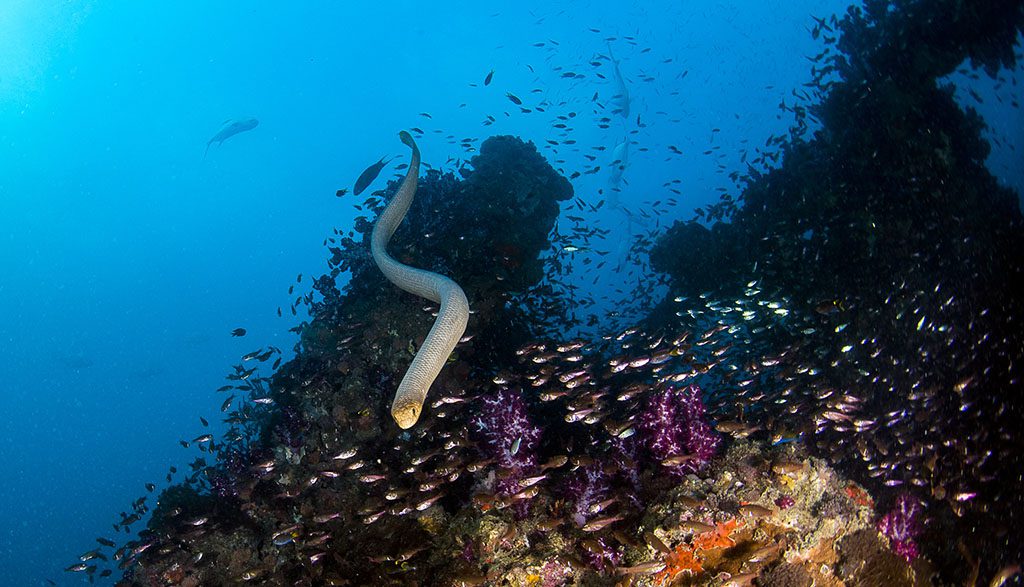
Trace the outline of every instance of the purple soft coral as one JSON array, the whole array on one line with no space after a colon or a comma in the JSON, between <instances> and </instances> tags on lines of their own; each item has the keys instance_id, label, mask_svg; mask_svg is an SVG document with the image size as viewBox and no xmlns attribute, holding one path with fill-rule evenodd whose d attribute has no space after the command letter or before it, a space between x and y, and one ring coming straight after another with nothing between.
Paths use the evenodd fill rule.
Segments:
<instances>
[{"instance_id":1,"label":"purple soft coral","mask_svg":"<svg viewBox=\"0 0 1024 587\"><path fill-rule=\"evenodd\" d=\"M582 551L584 559L594 568L602 573L606 573L621 563L623 558L622 548L614 545L612 541L603 537L596 537L591 539L589 546Z\"/></svg>"},{"instance_id":2,"label":"purple soft coral","mask_svg":"<svg viewBox=\"0 0 1024 587\"><path fill-rule=\"evenodd\" d=\"M624 486L618 490L617 494L636 507L643 507L639 497L641 483L637 455L637 447L636 438L631 435L626 438L614 437L610 438L610 449L609 458L618 470L614 477L622 482Z\"/></svg>"},{"instance_id":3,"label":"purple soft coral","mask_svg":"<svg viewBox=\"0 0 1024 587\"><path fill-rule=\"evenodd\" d=\"M897 499L894 508L880 519L877 526L879 531L890 539L893 550L908 562L912 562L918 555L917 545L914 540L921 530L918 519L922 506L920 502L909 494L903 493Z\"/></svg>"},{"instance_id":4,"label":"purple soft coral","mask_svg":"<svg viewBox=\"0 0 1024 587\"><path fill-rule=\"evenodd\" d=\"M672 476L679 478L702 469L707 465L721 441L704 420L705 410L701 397L701 391L698 386L692 385L681 389L670 387L655 391L648 400L644 410L640 415L640 428L644 436L644 443L653 459L663 464Z\"/></svg>"},{"instance_id":5,"label":"purple soft coral","mask_svg":"<svg viewBox=\"0 0 1024 587\"><path fill-rule=\"evenodd\" d=\"M572 506L569 512L572 520L577 526L582 528L594 513L592 509L607 497L610 488L607 476L598 462L588 466L579 468L567 483L566 492L570 499Z\"/></svg>"},{"instance_id":6,"label":"purple soft coral","mask_svg":"<svg viewBox=\"0 0 1024 587\"><path fill-rule=\"evenodd\" d=\"M480 398L483 404L480 415L474 419L473 423L483 438L488 456L493 457L502 470L496 487L498 494L504 497L513 496L523 490L521 482L526 476L533 474L537 471L537 458L536 451L542 431L530 422L521 392L501 388L495 395ZM525 516L528 506L527 500L519 499L513 507L518 516Z\"/></svg>"}]
</instances>

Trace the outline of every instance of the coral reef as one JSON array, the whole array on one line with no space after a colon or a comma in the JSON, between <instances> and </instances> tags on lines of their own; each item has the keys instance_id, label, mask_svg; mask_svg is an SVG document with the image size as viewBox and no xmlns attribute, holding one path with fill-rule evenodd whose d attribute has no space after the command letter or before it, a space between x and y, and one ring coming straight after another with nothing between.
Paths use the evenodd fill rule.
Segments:
<instances>
[{"instance_id":1,"label":"coral reef","mask_svg":"<svg viewBox=\"0 0 1024 587\"><path fill-rule=\"evenodd\" d=\"M282 442L275 458L257 464L256 481L240 499L156 513L147 538L126 557L126 584L280 584L594 585L749 584L757 578L778 583L789 577L809 577L818 584L836 584L842 539L874 528L872 502L861 500L863 489L840 476L822 460L809 457L800 442L772 444L763 439L720 437L712 432L698 387L675 385L695 376L699 358L719 352L723 329L711 329L710 334L666 336L633 331L607 337L600 345L578 341L527 344L516 352L520 363L494 375L480 395L452 394L440 397L421 425L371 452L356 442L361 430L309 425L298 452ZM703 464L680 473L678 456L696 456ZM849 563L843 570L855 578L871 572ZM637 447L667 446L651 441L666 438L676 442L668 450ZM930 577L929 567L915 567L908 577ZM651 412L668 406L673 417L655 418ZM690 340L706 341L692 354Z\"/></svg>"},{"instance_id":2,"label":"coral reef","mask_svg":"<svg viewBox=\"0 0 1024 587\"><path fill-rule=\"evenodd\" d=\"M1024 223L1018 195L999 183L984 165L990 149L982 134L984 123L971 107L961 107L940 77L978 67L990 72L1016 64L1019 54L1014 48L1024 27L1024 7L1016 1L869 0L840 19L820 20L814 32L832 40L814 60L815 83L806 101L786 107L795 117L789 136L768 138L769 149L750 159L747 175L733 174L740 195L727 194L697 215L712 226L678 221L651 250L651 265L669 275L672 288L650 322L655 325L681 311L714 313L719 305L752 311L735 301L771 295L784 322L759 333L738 332L737 342L763 350L771 359L757 367L756 382L777 381L779 385L742 387L724 380L715 388L735 391L748 416L775 429L797 429L823 455L886 502L908 490L927 502L928 520L915 544L938 562L947 581L965 581L964 555L946 537L969 536L968 559L981 559L985 575L1024 556L1024 543L1016 537L1024 500L1014 488L1024 469L1019 409L1012 390L1020 389L1019 350L1024 347L1024 299L1018 293L1024 270ZM802 426L798 413L812 415L813 427ZM823 503L819 515L835 515L835 507ZM699 296L711 301L687 306Z\"/></svg>"}]
</instances>

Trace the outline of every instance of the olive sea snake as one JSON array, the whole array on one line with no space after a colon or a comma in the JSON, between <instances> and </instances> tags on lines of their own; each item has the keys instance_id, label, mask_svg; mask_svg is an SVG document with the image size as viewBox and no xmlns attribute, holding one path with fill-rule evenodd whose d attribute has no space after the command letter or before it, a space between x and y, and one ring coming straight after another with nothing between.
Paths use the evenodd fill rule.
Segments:
<instances>
[{"instance_id":1,"label":"olive sea snake","mask_svg":"<svg viewBox=\"0 0 1024 587\"><path fill-rule=\"evenodd\" d=\"M439 274L401 264L387 253L386 248L395 231L403 220L412 202L417 186L420 153L411 135L403 130L400 134L401 141L412 149L412 158L405 177L396 193L377 220L371 235L371 250L373 259L386 278L401 289L440 304L437 318L399 385L391 409L392 416L401 428L408 429L416 423L421 413L428 390L462 336L467 325L469 314L468 301L462 288L452 280Z\"/></svg>"}]
</instances>

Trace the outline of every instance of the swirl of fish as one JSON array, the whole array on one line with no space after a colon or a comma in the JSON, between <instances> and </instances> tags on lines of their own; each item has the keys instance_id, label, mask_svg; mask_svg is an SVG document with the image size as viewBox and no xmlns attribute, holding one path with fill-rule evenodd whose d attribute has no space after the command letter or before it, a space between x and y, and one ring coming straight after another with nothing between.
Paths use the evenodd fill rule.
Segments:
<instances>
[{"instance_id":1,"label":"swirl of fish","mask_svg":"<svg viewBox=\"0 0 1024 587\"><path fill-rule=\"evenodd\" d=\"M385 250L394 233L403 220L412 202L416 190L420 158L419 150L409 132L402 131L399 136L403 143L412 149L412 158L405 177L395 195L380 215L373 229L371 239L371 251L373 259L386 278L401 289L440 304L437 318L399 385L392 404L391 413L398 426L407 430L418 421L429 389L465 331L469 315L469 306L465 293L457 283L445 276L399 263Z\"/></svg>"}]
</instances>

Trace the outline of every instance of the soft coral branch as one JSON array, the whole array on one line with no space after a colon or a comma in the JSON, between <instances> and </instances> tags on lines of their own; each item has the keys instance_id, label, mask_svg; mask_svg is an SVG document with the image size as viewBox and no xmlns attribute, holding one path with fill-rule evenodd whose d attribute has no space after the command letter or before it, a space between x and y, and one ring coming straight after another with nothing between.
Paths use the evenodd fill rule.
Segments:
<instances>
[{"instance_id":1,"label":"soft coral branch","mask_svg":"<svg viewBox=\"0 0 1024 587\"><path fill-rule=\"evenodd\" d=\"M879 521L877 526L879 531L890 539L893 550L908 562L912 562L918 555L918 550L915 539L921 530L918 517L922 509L921 502L909 494L905 493L899 496L892 510L883 516Z\"/></svg>"},{"instance_id":2,"label":"soft coral branch","mask_svg":"<svg viewBox=\"0 0 1024 587\"><path fill-rule=\"evenodd\" d=\"M673 477L681 478L687 474L701 470L706 467L720 443L720 439L712 430L705 420L705 408L701 398L701 390L697 385L681 388L667 387L656 391L649 397L644 410L640 415L640 428L644 437L644 443L651 457L662 464Z\"/></svg>"}]
</instances>

